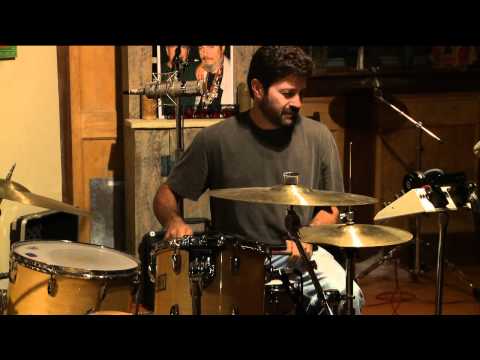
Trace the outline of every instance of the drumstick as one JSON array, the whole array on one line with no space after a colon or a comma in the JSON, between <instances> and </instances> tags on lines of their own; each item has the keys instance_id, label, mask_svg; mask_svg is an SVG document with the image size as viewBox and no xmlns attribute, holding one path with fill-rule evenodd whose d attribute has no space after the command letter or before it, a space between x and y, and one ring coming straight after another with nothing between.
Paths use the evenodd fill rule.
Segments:
<instances>
[{"instance_id":1,"label":"drumstick","mask_svg":"<svg viewBox=\"0 0 480 360\"><path fill-rule=\"evenodd\" d=\"M291 251L281 250L273 250L271 251L272 255L286 255L291 256L292 254L292 252Z\"/></svg>"}]
</instances>

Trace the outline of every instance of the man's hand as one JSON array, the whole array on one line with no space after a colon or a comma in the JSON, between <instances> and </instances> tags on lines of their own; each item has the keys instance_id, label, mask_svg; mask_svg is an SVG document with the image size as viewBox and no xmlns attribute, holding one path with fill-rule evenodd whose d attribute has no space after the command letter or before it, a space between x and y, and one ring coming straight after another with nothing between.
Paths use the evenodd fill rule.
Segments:
<instances>
[{"instance_id":1,"label":"man's hand","mask_svg":"<svg viewBox=\"0 0 480 360\"><path fill-rule=\"evenodd\" d=\"M190 226L185 223L181 217L177 216L174 216L168 223L166 227L166 231L165 233L164 240L170 240L174 238L180 238L187 235L191 235L194 233L193 232Z\"/></svg>"},{"instance_id":2,"label":"man's hand","mask_svg":"<svg viewBox=\"0 0 480 360\"><path fill-rule=\"evenodd\" d=\"M291 252L291 255L288 261L289 263L293 265L295 264L299 264L302 260L300 253L294 241L290 240L286 240L286 245L287 249L286 250L287 252ZM313 251L313 245L311 244L301 242L302 246L309 260L312 255Z\"/></svg>"},{"instance_id":3,"label":"man's hand","mask_svg":"<svg viewBox=\"0 0 480 360\"><path fill-rule=\"evenodd\" d=\"M337 207L331 207L331 213L327 211L323 210L320 210L315 216L310 223L310 226L317 226L325 224L335 224L339 222L339 211Z\"/></svg>"}]
</instances>

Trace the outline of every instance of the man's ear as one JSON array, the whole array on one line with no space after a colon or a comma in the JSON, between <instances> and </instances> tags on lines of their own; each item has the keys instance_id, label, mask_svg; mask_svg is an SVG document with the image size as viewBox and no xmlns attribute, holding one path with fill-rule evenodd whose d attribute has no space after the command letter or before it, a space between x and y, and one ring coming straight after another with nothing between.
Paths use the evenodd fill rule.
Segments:
<instances>
[{"instance_id":1,"label":"man's ear","mask_svg":"<svg viewBox=\"0 0 480 360\"><path fill-rule=\"evenodd\" d=\"M263 85L258 79L254 78L251 82L252 90L254 97L254 99L259 99L263 98L264 94L264 89Z\"/></svg>"}]
</instances>

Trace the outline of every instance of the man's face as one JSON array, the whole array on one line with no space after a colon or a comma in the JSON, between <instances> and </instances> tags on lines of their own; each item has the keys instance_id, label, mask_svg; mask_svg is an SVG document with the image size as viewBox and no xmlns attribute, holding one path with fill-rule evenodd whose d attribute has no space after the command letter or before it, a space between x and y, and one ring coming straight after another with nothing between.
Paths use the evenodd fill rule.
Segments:
<instances>
[{"instance_id":1,"label":"man's face","mask_svg":"<svg viewBox=\"0 0 480 360\"><path fill-rule=\"evenodd\" d=\"M199 46L198 48L200 57L202 62L202 67L209 72L214 72L218 69L221 64L223 57L225 46Z\"/></svg>"},{"instance_id":2,"label":"man's face","mask_svg":"<svg viewBox=\"0 0 480 360\"><path fill-rule=\"evenodd\" d=\"M294 125L297 123L299 115L299 111L302 105L301 91L306 88L306 78L290 75L283 79L272 84L268 89L268 90L259 101L259 108L270 122L278 127L289 127Z\"/></svg>"}]
</instances>

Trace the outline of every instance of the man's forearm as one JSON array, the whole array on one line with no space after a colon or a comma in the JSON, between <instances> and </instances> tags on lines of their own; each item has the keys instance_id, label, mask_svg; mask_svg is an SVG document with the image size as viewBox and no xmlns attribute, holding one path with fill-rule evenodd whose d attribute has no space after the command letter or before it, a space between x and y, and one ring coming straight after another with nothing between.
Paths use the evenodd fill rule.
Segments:
<instances>
[{"instance_id":1,"label":"man's forearm","mask_svg":"<svg viewBox=\"0 0 480 360\"><path fill-rule=\"evenodd\" d=\"M157 218L162 225L162 226L166 227L168 223L172 221L173 219L180 218L178 206L177 199L172 191L168 185L162 184L159 188L155 196L153 204L154 212Z\"/></svg>"}]
</instances>

